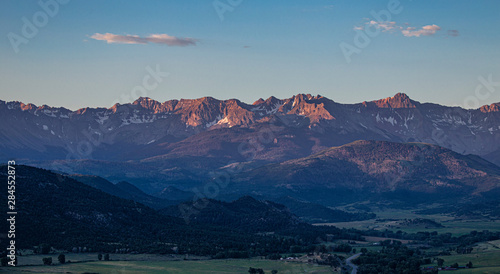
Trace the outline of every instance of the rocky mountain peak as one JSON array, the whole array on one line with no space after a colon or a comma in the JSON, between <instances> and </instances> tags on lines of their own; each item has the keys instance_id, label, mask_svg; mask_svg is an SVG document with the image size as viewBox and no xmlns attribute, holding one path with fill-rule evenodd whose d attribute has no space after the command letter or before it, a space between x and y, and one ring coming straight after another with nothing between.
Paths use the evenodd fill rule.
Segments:
<instances>
[{"instance_id":1,"label":"rocky mountain peak","mask_svg":"<svg viewBox=\"0 0 500 274\"><path fill-rule=\"evenodd\" d=\"M500 102L498 103L494 103L490 105L486 105L481 107L479 110L484 113L493 112L500 112Z\"/></svg>"},{"instance_id":2,"label":"rocky mountain peak","mask_svg":"<svg viewBox=\"0 0 500 274\"><path fill-rule=\"evenodd\" d=\"M117 103L115 104L111 107L108 109L110 110L114 113L116 113L118 109L120 106L120 105L121 104Z\"/></svg>"},{"instance_id":3,"label":"rocky mountain peak","mask_svg":"<svg viewBox=\"0 0 500 274\"><path fill-rule=\"evenodd\" d=\"M92 109L88 107L84 108L82 108L75 111L76 114L79 115L80 115L84 114L88 111ZM120 104L117 104L114 106L118 105Z\"/></svg>"},{"instance_id":4,"label":"rocky mountain peak","mask_svg":"<svg viewBox=\"0 0 500 274\"><path fill-rule=\"evenodd\" d=\"M20 107L23 111L26 110L33 110L37 109L37 106L31 103L25 104L21 103Z\"/></svg>"},{"instance_id":5,"label":"rocky mountain peak","mask_svg":"<svg viewBox=\"0 0 500 274\"><path fill-rule=\"evenodd\" d=\"M207 97L203 97L195 100L197 103L204 104L215 104L220 103L220 100L218 100L212 97L208 96Z\"/></svg>"},{"instance_id":6,"label":"rocky mountain peak","mask_svg":"<svg viewBox=\"0 0 500 274\"><path fill-rule=\"evenodd\" d=\"M294 103L300 103L300 102L309 100L313 98L314 97L310 94L298 94L292 97L294 101Z\"/></svg>"},{"instance_id":7,"label":"rocky mountain peak","mask_svg":"<svg viewBox=\"0 0 500 274\"><path fill-rule=\"evenodd\" d=\"M282 101L277 98L273 96L272 96L268 98L264 101L269 104L274 104L279 102Z\"/></svg>"},{"instance_id":8,"label":"rocky mountain peak","mask_svg":"<svg viewBox=\"0 0 500 274\"><path fill-rule=\"evenodd\" d=\"M161 104L159 102L148 97L140 97L132 103L134 105L138 105L146 109L150 110L154 110L158 108Z\"/></svg>"},{"instance_id":9,"label":"rocky mountain peak","mask_svg":"<svg viewBox=\"0 0 500 274\"><path fill-rule=\"evenodd\" d=\"M251 105L257 105L261 104L265 102L263 99L264 98L260 98Z\"/></svg>"},{"instance_id":10,"label":"rocky mountain peak","mask_svg":"<svg viewBox=\"0 0 500 274\"><path fill-rule=\"evenodd\" d=\"M377 107L382 108L416 108L416 104L418 104L418 102L411 100L409 96L404 93L398 93L392 97L387 97L387 98L374 101L372 101Z\"/></svg>"}]
</instances>

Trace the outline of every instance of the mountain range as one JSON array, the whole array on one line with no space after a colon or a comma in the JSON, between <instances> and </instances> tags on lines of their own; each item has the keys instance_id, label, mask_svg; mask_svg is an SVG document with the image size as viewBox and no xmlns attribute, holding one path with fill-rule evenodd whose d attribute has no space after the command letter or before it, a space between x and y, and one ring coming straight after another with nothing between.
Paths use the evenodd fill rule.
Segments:
<instances>
[{"instance_id":1,"label":"mountain range","mask_svg":"<svg viewBox=\"0 0 500 274\"><path fill-rule=\"evenodd\" d=\"M463 197L481 197L498 189L500 156L500 102L472 110L414 101L401 92L392 97L354 104L341 104L320 95L299 94L287 99L270 98L247 104L235 99L219 100L209 97L190 100L172 100L161 103L149 98L140 98L130 104L117 104L109 108L85 108L74 111L46 106L0 101L0 128L0 159L15 159L19 162L78 176L81 181L86 181L84 175L99 176L113 183L126 181L132 184L108 185L110 192L122 193L120 197L132 199L130 191L124 192L122 187L137 187L149 195L140 197L145 204L158 208L165 204L156 198L185 201L195 187L202 187L213 181L217 174L230 174L231 184L220 191L221 198L236 199L244 195L283 197L287 196L324 205L335 205L342 202L387 196L393 193L418 193L415 200L432 199L444 192Z\"/></svg>"},{"instance_id":2,"label":"mountain range","mask_svg":"<svg viewBox=\"0 0 500 274\"><path fill-rule=\"evenodd\" d=\"M209 97L191 100L172 100L161 103L151 99L142 97L130 104L117 104L109 108L85 108L73 111L64 108L0 101L1 128L8 129L1 132L0 137L3 154L18 158L43 159L70 159L130 160L193 156L223 156L235 158L238 151L232 146L254 135L258 135L262 125L272 125L273 139L268 141L274 146L258 152L254 159L277 161L310 154L332 146L341 145L360 139L384 140L399 142L424 142L441 146L463 154L474 154L496 161L500 144L500 103L485 106L472 110L429 103L420 103L409 98L406 94L399 93L392 97L354 104L341 104L320 95L299 94L287 99L269 98L265 100L260 99L250 105L235 99L219 100Z\"/></svg>"}]
</instances>

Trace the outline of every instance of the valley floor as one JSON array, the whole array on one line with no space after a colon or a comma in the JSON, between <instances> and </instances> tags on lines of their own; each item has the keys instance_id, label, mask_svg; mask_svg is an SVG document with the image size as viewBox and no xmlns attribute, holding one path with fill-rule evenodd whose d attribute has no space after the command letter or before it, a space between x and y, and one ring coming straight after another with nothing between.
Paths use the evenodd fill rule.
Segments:
<instances>
[{"instance_id":1,"label":"valley floor","mask_svg":"<svg viewBox=\"0 0 500 274\"><path fill-rule=\"evenodd\" d=\"M411 210L391 209L385 209L381 210L374 210L378 218L362 221L329 223L322 223L314 225L332 225L341 228L353 228L363 230L375 229L376 230L386 230L396 231L400 230L409 233L415 233L421 231L431 232L436 231L441 234L446 233L450 233L456 236L466 234L474 230L479 231L487 230L492 231L500 231L500 220L482 218L478 219L468 218L458 218L444 214L417 214L415 209ZM469 269L460 269L452 273L500 273L500 240L483 242L472 245L473 251L469 254L458 254L452 250L451 255L443 256L436 256L445 260L444 265L447 266L457 263L461 266L466 265L469 261L473 263L473 268ZM357 241L353 247L359 251L362 247L375 251L382 248L376 243L392 238L370 237L365 237L366 241ZM402 225L406 219L415 219L422 218L433 220L442 225L443 227ZM425 252L438 252L443 250L443 246L438 248L432 248ZM405 244L411 241L403 240L398 240ZM433 264L425 266L437 266L435 261Z\"/></svg>"},{"instance_id":2,"label":"valley floor","mask_svg":"<svg viewBox=\"0 0 500 274\"><path fill-rule=\"evenodd\" d=\"M255 268L262 268L267 274L276 269L279 273L330 273L335 272L331 267L309 264L306 255L297 261L274 261L257 258L247 259L233 259L211 260L207 257L200 257L180 255L124 254L111 254L111 261L97 261L97 253L66 253L66 261L72 261L63 265L57 263L57 253L48 255L29 255L26 251L24 256L19 256L19 266L14 268L0 267L0 272L11 273L247 273L250 267ZM401 210L385 209L375 212L378 218L364 221L326 224L316 224L320 225L333 225L346 228L388 230L395 231L399 230L411 233L419 231L450 233L457 235L468 233L473 230L481 230L500 231L500 221L492 219L459 219L450 216L437 214L431 215L416 214L413 210ZM470 254L461 254L451 251L451 255L437 256L445 260L445 266L457 263L463 267L469 261L473 263L473 269L460 269L455 273L500 273L500 240L472 244L473 250ZM364 241L349 242L359 253L362 247L370 251L376 251L383 248L377 243L391 238L374 237L366 236ZM424 218L432 220L444 227L434 226L426 227L429 223L423 225L410 226L406 219ZM43 257L51 257L55 265L47 266L42 265ZM426 252L442 252L443 246L427 249ZM334 253L343 257L349 257L353 253ZM432 264L426 266L437 266L434 259ZM410 242L406 240L398 240L405 244ZM336 243L347 242L347 240L341 240ZM297 254L301 256L305 254Z\"/></svg>"},{"instance_id":3,"label":"valley floor","mask_svg":"<svg viewBox=\"0 0 500 274\"><path fill-rule=\"evenodd\" d=\"M264 260L260 259L239 259L217 260L203 260L193 261L189 260L167 261L145 261L139 256L146 256L138 253L140 261L94 261L90 262L68 263L63 265L41 266L43 265L32 266L4 267L0 268L0 272L13 273L122 273L126 274L133 273L223 273L248 273L249 267L258 268L262 268L267 273L271 273L272 270L278 270L278 273L332 273L332 267L293 262ZM73 254L67 254L67 259L71 260ZM35 257L44 257L38 255Z\"/></svg>"},{"instance_id":4,"label":"valley floor","mask_svg":"<svg viewBox=\"0 0 500 274\"><path fill-rule=\"evenodd\" d=\"M278 273L335 273L331 267L296 262L264 260L256 258L247 259L208 260L201 258L195 261L193 257L188 260L181 260L169 256L142 254L131 255L111 254L118 260L106 261L95 261L96 254L76 254L66 253L66 259L74 261L63 265L59 264L48 266L41 265L41 258L52 256L55 260L58 254L44 255L34 255L22 256L20 261L23 265L15 267L0 267L0 272L7 273L122 273L126 274L134 273L247 273L250 267L263 269L268 274L273 270L278 270ZM479 243L471 254L454 254L446 256L438 256L445 260L444 266L456 263L463 266L470 261L473 262L474 268L455 271L454 273L500 273L500 240L495 241ZM427 266L436 266L434 263ZM376 249L381 247L370 247Z\"/></svg>"},{"instance_id":5,"label":"valley floor","mask_svg":"<svg viewBox=\"0 0 500 274\"><path fill-rule=\"evenodd\" d=\"M475 250L470 254L454 254L447 256L441 256L439 257L445 260L444 265L450 265L454 263L457 263L462 266L466 264L470 261L474 264L472 269L461 269L454 272L455 273L500 273L500 240L480 243L474 246Z\"/></svg>"},{"instance_id":6,"label":"valley floor","mask_svg":"<svg viewBox=\"0 0 500 274\"><path fill-rule=\"evenodd\" d=\"M414 233L422 231L426 231L430 232L435 231L439 233L451 233L456 236L459 235L466 234L473 230L481 231L483 230L496 231L500 231L500 220L494 219L487 219L483 218L479 219L460 219L444 214L431 214L431 215L415 213L416 209L411 210L395 209L385 209L381 210L375 210L372 212L377 215L377 219L372 219L359 221L328 223L318 223L313 225L328 225L335 226L339 228L353 228L361 230L368 230L372 229L379 230L383 230L387 229L392 231L396 231L400 230L409 233ZM409 226L401 225L401 221L408 219L415 219L418 218L430 219L437 222L444 227Z\"/></svg>"}]
</instances>

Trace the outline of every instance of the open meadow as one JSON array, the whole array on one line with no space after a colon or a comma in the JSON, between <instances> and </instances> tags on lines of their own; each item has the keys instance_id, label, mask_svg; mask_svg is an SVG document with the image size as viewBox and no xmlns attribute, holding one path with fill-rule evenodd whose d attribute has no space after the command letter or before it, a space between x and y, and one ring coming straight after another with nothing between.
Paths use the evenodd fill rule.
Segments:
<instances>
[{"instance_id":1,"label":"open meadow","mask_svg":"<svg viewBox=\"0 0 500 274\"><path fill-rule=\"evenodd\" d=\"M485 242L479 243L474 246L474 250L469 254L454 254L447 256L440 256L440 258L444 259L444 265L448 266L454 263L457 263L461 266L463 266L469 262L469 261L473 263L473 268L469 269L460 269L455 273L500 273L500 239L495 241Z\"/></svg>"},{"instance_id":2,"label":"open meadow","mask_svg":"<svg viewBox=\"0 0 500 274\"><path fill-rule=\"evenodd\" d=\"M455 236L466 234L473 230L480 231L485 230L496 231L500 231L500 220L476 219L470 219L466 220L462 219L458 219L444 214L434 214L430 215L424 214L417 214L414 209L412 210L396 209L384 209L382 210L376 210L372 211L377 215L377 218L367 220L347 222L325 223L318 223L313 225L329 225L341 228L353 228L363 230L375 229L376 230L389 230L396 231L400 230L404 232L413 233L424 231L431 232L436 231L439 233L451 233ZM407 219L417 219L419 218L432 220L442 225L443 227L402 225L401 222Z\"/></svg>"},{"instance_id":3,"label":"open meadow","mask_svg":"<svg viewBox=\"0 0 500 274\"><path fill-rule=\"evenodd\" d=\"M132 260L128 261L97 261L73 263L69 263L62 265L58 264L49 266L38 265L34 266L20 266L13 268L0 268L0 272L11 273L123 273L127 274L136 273L201 273L247 273L250 267L257 268L261 268L267 273L271 273L272 270L276 270L280 273L333 273L332 269L327 266L322 266L293 262L264 260L258 259L229 259L227 260L200 260L194 261L190 260L162 261L157 260L149 261L136 261Z\"/></svg>"}]
</instances>

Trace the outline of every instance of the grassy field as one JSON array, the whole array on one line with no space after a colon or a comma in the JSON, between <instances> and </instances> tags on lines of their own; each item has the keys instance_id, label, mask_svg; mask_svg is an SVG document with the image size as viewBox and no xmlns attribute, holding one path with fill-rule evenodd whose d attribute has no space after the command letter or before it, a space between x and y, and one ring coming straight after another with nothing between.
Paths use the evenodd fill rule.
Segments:
<instances>
[{"instance_id":1,"label":"grassy field","mask_svg":"<svg viewBox=\"0 0 500 274\"><path fill-rule=\"evenodd\" d=\"M168 255L146 254L110 254L111 261L160 261L183 260L185 257L185 255ZM54 264L58 263L57 258L59 253L54 254L44 255L34 255L18 256L18 266L33 265L38 265L42 264L42 259L45 257L52 257L53 262ZM65 256L67 262L83 262L96 261L98 257L98 253L68 253L64 252ZM195 259L199 260L203 259L207 259L209 257L199 257L190 255L192 256L187 257L191 260Z\"/></svg>"},{"instance_id":2,"label":"grassy field","mask_svg":"<svg viewBox=\"0 0 500 274\"><path fill-rule=\"evenodd\" d=\"M278 270L278 273L332 273L331 267L313 265L291 262L275 261L255 259L231 259L229 260L171 261L105 261L74 263L62 265L46 266L22 266L14 268L0 268L0 272L5 271L9 273L113 273L204 273L247 273L250 267L261 268L267 273L271 273L272 270Z\"/></svg>"},{"instance_id":3,"label":"grassy field","mask_svg":"<svg viewBox=\"0 0 500 274\"><path fill-rule=\"evenodd\" d=\"M452 273L473 273L492 274L496 274L500 273L500 267L483 267L479 268L466 269L455 271Z\"/></svg>"},{"instance_id":4,"label":"grassy field","mask_svg":"<svg viewBox=\"0 0 500 274\"><path fill-rule=\"evenodd\" d=\"M430 232L435 231L439 233L451 233L455 236L469 233L474 230L479 231L485 230L496 231L500 231L500 221L482 220L458 220L452 217L442 214L425 215L421 214L416 214L414 210L405 210L384 209L373 211L377 215L377 219L353 222L345 222L314 225L333 225L342 228L370 229L399 231L400 230L409 233L415 233L421 231L426 231ZM474 246L474 251L470 254L455 254L448 256L439 256L445 260L445 265L449 265L456 263L463 266L470 261L473 263L474 268L470 269L462 269L453 273L500 273L500 240L496 241L480 243ZM400 220L417 218L430 219L436 221L445 227L441 228L435 227L413 227L400 225ZM366 237L367 243L356 246L358 252L363 246L369 249L375 250L381 247L373 247L367 242L380 241L375 237Z\"/></svg>"},{"instance_id":5,"label":"grassy field","mask_svg":"<svg viewBox=\"0 0 500 274\"><path fill-rule=\"evenodd\" d=\"M454 254L447 256L438 256L445 260L444 265L450 265L457 262L460 266L463 266L469 262L469 261L473 263L474 268L470 269L462 269L453 273L500 273L500 239L495 241L487 242L480 243L474 246L474 251L470 254Z\"/></svg>"},{"instance_id":6,"label":"grassy field","mask_svg":"<svg viewBox=\"0 0 500 274\"><path fill-rule=\"evenodd\" d=\"M350 222L327 223L315 224L316 225L332 225L341 228L352 228L364 230L371 229L384 230L386 229L395 231L400 230L409 233L415 233L421 231L436 231L439 233L451 233L455 235L459 235L468 233L473 230L482 231L480 230L500 231L500 221L482 220L457 220L452 217L443 214L425 215L414 213L414 210L404 210L385 209L374 211L378 218L369 220ZM443 225L443 228L434 228L399 226L396 221L391 221L393 220L416 219L417 218L431 219ZM377 221L381 219L385 221Z\"/></svg>"}]
</instances>

